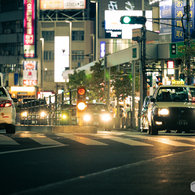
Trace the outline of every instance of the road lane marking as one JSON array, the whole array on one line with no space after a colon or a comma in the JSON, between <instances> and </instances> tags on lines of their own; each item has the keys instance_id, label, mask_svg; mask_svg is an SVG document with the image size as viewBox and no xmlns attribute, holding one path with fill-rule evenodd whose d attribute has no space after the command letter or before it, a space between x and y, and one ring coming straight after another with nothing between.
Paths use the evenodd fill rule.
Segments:
<instances>
[{"instance_id":1,"label":"road lane marking","mask_svg":"<svg viewBox=\"0 0 195 195\"><path fill-rule=\"evenodd\" d=\"M102 142L97 141L92 139L87 138L82 136L70 134L57 133L58 136L61 136L65 138L70 139L77 142L81 143L85 145L109 145Z\"/></svg>"},{"instance_id":2,"label":"road lane marking","mask_svg":"<svg viewBox=\"0 0 195 195\"><path fill-rule=\"evenodd\" d=\"M61 145L61 143L55 140L51 139L47 137L46 136L46 135L39 133L32 132L34 133L32 133L28 132L24 132L20 134L19 133L19 137L25 138L29 138L42 145Z\"/></svg>"},{"instance_id":3,"label":"road lane marking","mask_svg":"<svg viewBox=\"0 0 195 195\"><path fill-rule=\"evenodd\" d=\"M58 189L65 187L66 184L70 184L71 182L80 181L88 178L95 177L99 175L104 175L102 174L110 173L127 169L132 168L136 166L147 164L147 163L156 161L157 160L174 156L187 153L190 152L195 151L195 149L193 149L189 150L175 153L172 153L160 156L155 157L150 159L138 161L138 162L131 163L124 165L107 169L97 172L80 176L65 180L53 183L52 183L37 187L26 190L11 194L11 195L34 194L49 194L49 192L54 191L59 194L58 191L59 193Z\"/></svg>"},{"instance_id":4,"label":"road lane marking","mask_svg":"<svg viewBox=\"0 0 195 195\"><path fill-rule=\"evenodd\" d=\"M129 145L134 146L153 146L153 145L138 141L137 141L127 138L116 137L111 135L99 135L97 136L105 139L108 139L118 142Z\"/></svg>"},{"instance_id":5,"label":"road lane marking","mask_svg":"<svg viewBox=\"0 0 195 195\"><path fill-rule=\"evenodd\" d=\"M189 140L186 138L179 138L176 136L172 137L174 136L166 137L168 138L163 138L159 137L158 139L155 135L155 137L145 137L145 139L149 139L153 141L158 142L169 145L173 146L186 147L195 147L195 145L184 143L178 141L174 141L170 139L175 139L173 138L180 140ZM143 138L144 137L137 135L139 136L135 135L126 135L129 137L139 138Z\"/></svg>"},{"instance_id":6,"label":"road lane marking","mask_svg":"<svg viewBox=\"0 0 195 195\"><path fill-rule=\"evenodd\" d=\"M58 147L69 146L66 144L60 144L62 145L48 146L43 147L31 148L16 150L8 151L0 152L0 155L7 154L16 153L30 151L44 149L46 149Z\"/></svg>"},{"instance_id":7,"label":"road lane marking","mask_svg":"<svg viewBox=\"0 0 195 195\"><path fill-rule=\"evenodd\" d=\"M0 145L18 145L20 144L16 142L16 141L9 137L8 136L0 135Z\"/></svg>"}]
</instances>

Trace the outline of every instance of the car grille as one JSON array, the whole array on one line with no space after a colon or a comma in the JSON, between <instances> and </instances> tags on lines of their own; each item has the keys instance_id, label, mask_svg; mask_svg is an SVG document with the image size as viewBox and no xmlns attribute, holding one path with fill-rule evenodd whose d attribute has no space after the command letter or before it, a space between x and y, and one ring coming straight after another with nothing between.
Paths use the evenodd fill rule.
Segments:
<instances>
[{"instance_id":1,"label":"car grille","mask_svg":"<svg viewBox=\"0 0 195 195\"><path fill-rule=\"evenodd\" d=\"M191 108L181 107L171 107L170 109L169 107L170 117L177 118L181 118L179 117L184 118L194 118L195 116L195 109Z\"/></svg>"}]
</instances>

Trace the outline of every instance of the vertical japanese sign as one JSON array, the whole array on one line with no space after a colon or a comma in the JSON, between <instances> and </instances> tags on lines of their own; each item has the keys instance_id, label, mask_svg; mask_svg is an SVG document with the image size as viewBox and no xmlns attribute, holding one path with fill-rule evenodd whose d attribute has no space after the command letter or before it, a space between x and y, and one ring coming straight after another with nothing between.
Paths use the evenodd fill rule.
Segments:
<instances>
[{"instance_id":1,"label":"vertical japanese sign","mask_svg":"<svg viewBox=\"0 0 195 195\"><path fill-rule=\"evenodd\" d=\"M100 58L101 58L105 57L106 51L106 42L104 41L100 41Z\"/></svg>"},{"instance_id":2,"label":"vertical japanese sign","mask_svg":"<svg viewBox=\"0 0 195 195\"><path fill-rule=\"evenodd\" d=\"M36 16L35 11L36 13L35 4L35 0L24 0L24 23L23 21L24 28L24 32L23 36L24 42L24 58L34 58L35 56L35 36L35 21L36 23L35 16Z\"/></svg>"},{"instance_id":3,"label":"vertical japanese sign","mask_svg":"<svg viewBox=\"0 0 195 195\"><path fill-rule=\"evenodd\" d=\"M185 1L181 0L173 0L172 11L172 18L174 18L177 20L172 20L172 42L175 42L184 41L184 33L183 31L181 17L183 16L184 12L184 6L186 6L186 0ZM194 16L194 1L190 0L190 35L194 29L194 21L195 23ZM186 14L183 21L184 28L187 34L187 25Z\"/></svg>"},{"instance_id":4,"label":"vertical japanese sign","mask_svg":"<svg viewBox=\"0 0 195 195\"><path fill-rule=\"evenodd\" d=\"M24 61L23 64L23 85L33 86L37 85L37 62L35 61Z\"/></svg>"}]
</instances>

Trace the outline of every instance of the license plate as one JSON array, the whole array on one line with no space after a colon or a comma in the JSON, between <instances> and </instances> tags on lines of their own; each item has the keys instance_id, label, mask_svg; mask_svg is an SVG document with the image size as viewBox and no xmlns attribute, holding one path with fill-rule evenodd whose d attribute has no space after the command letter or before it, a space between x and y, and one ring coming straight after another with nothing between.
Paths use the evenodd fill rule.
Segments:
<instances>
[{"instance_id":1,"label":"license plate","mask_svg":"<svg viewBox=\"0 0 195 195\"><path fill-rule=\"evenodd\" d=\"M99 125L99 123L98 122L94 122L94 125Z\"/></svg>"},{"instance_id":2,"label":"license plate","mask_svg":"<svg viewBox=\"0 0 195 195\"><path fill-rule=\"evenodd\" d=\"M179 125L188 125L188 121L186 120L180 120L176 123Z\"/></svg>"}]
</instances>

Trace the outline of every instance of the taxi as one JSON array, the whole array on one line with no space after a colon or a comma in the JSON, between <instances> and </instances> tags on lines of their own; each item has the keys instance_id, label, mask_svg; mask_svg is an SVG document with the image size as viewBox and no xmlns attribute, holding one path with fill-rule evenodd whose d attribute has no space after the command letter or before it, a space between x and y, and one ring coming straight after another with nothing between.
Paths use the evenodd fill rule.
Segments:
<instances>
[{"instance_id":1,"label":"taxi","mask_svg":"<svg viewBox=\"0 0 195 195\"><path fill-rule=\"evenodd\" d=\"M183 131L188 132L191 130L195 130L195 98L192 97L192 86L188 85L184 85L184 81L177 81L173 80L171 85L159 85L154 94L148 107L148 133L152 135L158 135L158 131L162 130L166 130L166 132L170 132L172 130L176 130L178 133Z\"/></svg>"},{"instance_id":2,"label":"taxi","mask_svg":"<svg viewBox=\"0 0 195 195\"><path fill-rule=\"evenodd\" d=\"M15 105L13 100L10 96L9 93L5 87L0 86L0 129L5 129L7 134L13 134L15 133L16 115L16 110Z\"/></svg>"}]
</instances>

